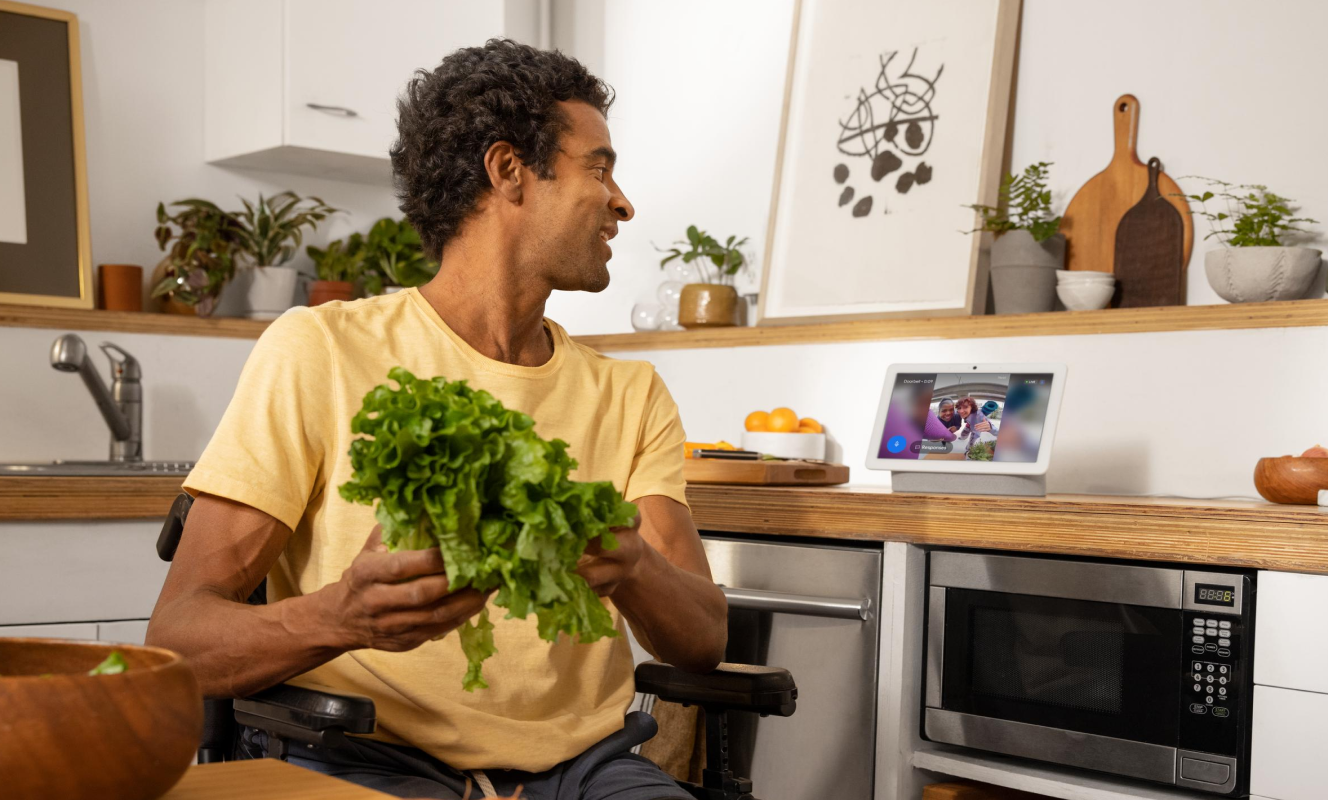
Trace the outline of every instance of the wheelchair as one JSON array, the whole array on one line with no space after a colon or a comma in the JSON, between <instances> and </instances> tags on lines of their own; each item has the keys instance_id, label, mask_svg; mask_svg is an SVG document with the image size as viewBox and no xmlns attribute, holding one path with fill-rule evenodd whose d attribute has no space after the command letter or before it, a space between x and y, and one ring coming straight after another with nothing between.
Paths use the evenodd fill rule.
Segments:
<instances>
[{"instance_id":1,"label":"wheelchair","mask_svg":"<svg viewBox=\"0 0 1328 800\"><path fill-rule=\"evenodd\" d=\"M657 661L646 661L635 668L636 691L687 706L699 706L705 718L705 762L701 784L678 783L698 800L753 800L751 781L735 775L729 765L728 712L735 711L789 717L796 709L797 688L789 671L780 668L724 663L708 674L689 673ZM375 705L370 697L331 690L279 684L246 698L204 698L204 731L197 758L199 764L233 760L239 755L240 726L247 726L266 733L269 756L285 761L291 742L333 747L344 744L346 735L372 734L376 727ZM171 562L180 541L193 498L182 492L173 504L155 546L162 561ZM266 580L250 596L246 602L255 605L266 603Z\"/></svg>"}]
</instances>

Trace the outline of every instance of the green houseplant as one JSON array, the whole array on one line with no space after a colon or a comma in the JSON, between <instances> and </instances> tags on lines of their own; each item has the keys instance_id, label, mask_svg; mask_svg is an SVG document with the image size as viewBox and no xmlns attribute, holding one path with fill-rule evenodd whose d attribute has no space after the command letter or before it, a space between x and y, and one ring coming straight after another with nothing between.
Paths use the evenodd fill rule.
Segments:
<instances>
[{"instance_id":1,"label":"green houseplant","mask_svg":"<svg viewBox=\"0 0 1328 800\"><path fill-rule=\"evenodd\" d=\"M334 240L322 249L312 246L306 247L306 252L314 262L317 279L310 287L308 305L315 306L333 300L350 300L353 296L355 283L363 272L364 252L364 240L361 234L353 233L345 240Z\"/></svg>"},{"instance_id":2,"label":"green houseplant","mask_svg":"<svg viewBox=\"0 0 1328 800\"><path fill-rule=\"evenodd\" d=\"M165 310L175 313L193 313L205 317L210 315L224 286L233 276L240 232L238 222L233 216L209 201L193 198L174 202L170 206L177 212L169 214L164 203L159 203L156 210L157 225L154 234L160 249L168 253L154 273L151 295Z\"/></svg>"},{"instance_id":3,"label":"green houseplant","mask_svg":"<svg viewBox=\"0 0 1328 800\"><path fill-rule=\"evenodd\" d=\"M1202 180L1211 187L1199 194L1183 195L1195 209L1195 213L1209 221L1211 228L1204 240L1215 238L1224 246L1205 253L1205 271L1210 285L1218 295L1229 302L1252 302L1298 299L1306 296L1320 267L1322 252L1316 249L1288 245L1294 239L1312 234L1301 225L1318 221L1294 215L1293 200L1271 192L1265 184L1237 184L1196 176L1187 176L1181 180ZM1222 210L1210 210L1209 202L1219 205Z\"/></svg>"},{"instance_id":4,"label":"green houseplant","mask_svg":"<svg viewBox=\"0 0 1328 800\"><path fill-rule=\"evenodd\" d=\"M1061 217L1053 215L1048 181L1050 162L1039 162L1029 166L1019 175L1007 174L1000 183L997 206L977 204L966 206L979 213L979 225L971 232L988 232L994 235L990 253L990 268L996 314L1052 311L1056 297L1056 271L1064 267L1065 237L1059 231Z\"/></svg>"},{"instance_id":5,"label":"green houseplant","mask_svg":"<svg viewBox=\"0 0 1328 800\"><path fill-rule=\"evenodd\" d=\"M364 239L362 280L367 294L380 294L404 288L424 285L436 275L440 265L425 254L419 235L406 219L397 220L385 217L375 222Z\"/></svg>"},{"instance_id":6,"label":"green houseplant","mask_svg":"<svg viewBox=\"0 0 1328 800\"><path fill-rule=\"evenodd\" d=\"M316 197L305 199L288 190L266 198L260 194L256 202L241 198L244 209L233 214L238 224L237 248L251 263L237 270L237 287L241 287L239 313L250 318L273 319L292 306L298 274L293 268L282 266L294 256L301 244L305 228L316 229L318 223L337 210Z\"/></svg>"},{"instance_id":7,"label":"green houseplant","mask_svg":"<svg viewBox=\"0 0 1328 800\"><path fill-rule=\"evenodd\" d=\"M734 277L747 267L747 260L741 249L748 241L748 237L729 236L723 244L693 224L686 229L686 239L676 241L671 249L655 248L667 254L660 262L661 269L677 259L693 268L702 280L688 283L682 288L679 302L678 323L687 328L732 326L739 323L738 295L733 285Z\"/></svg>"}]
</instances>

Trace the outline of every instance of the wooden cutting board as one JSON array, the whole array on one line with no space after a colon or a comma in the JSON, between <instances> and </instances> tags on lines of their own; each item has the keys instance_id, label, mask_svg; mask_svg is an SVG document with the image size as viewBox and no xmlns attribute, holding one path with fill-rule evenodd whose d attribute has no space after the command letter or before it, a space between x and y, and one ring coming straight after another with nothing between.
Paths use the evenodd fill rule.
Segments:
<instances>
[{"instance_id":1,"label":"wooden cutting board","mask_svg":"<svg viewBox=\"0 0 1328 800\"><path fill-rule=\"evenodd\" d=\"M699 459L688 458L684 460L684 477L687 483L706 484L804 485L830 485L847 483L850 469L845 465L791 460L787 461L763 461L716 459L703 458Z\"/></svg>"},{"instance_id":2,"label":"wooden cutting board","mask_svg":"<svg viewBox=\"0 0 1328 800\"><path fill-rule=\"evenodd\" d=\"M1182 254L1184 232L1181 214L1159 194L1158 179L1161 168L1159 160L1153 157L1148 163L1149 183L1140 201L1126 213L1117 227L1114 268L1119 284L1119 308L1184 305L1185 291Z\"/></svg>"},{"instance_id":3,"label":"wooden cutting board","mask_svg":"<svg viewBox=\"0 0 1328 800\"><path fill-rule=\"evenodd\" d=\"M1117 99L1113 107L1114 155L1107 168L1086 182L1072 198L1063 216L1060 229L1067 239L1066 269L1113 272L1117 225L1126 213L1140 200L1148 185L1148 168L1139 158L1136 151L1139 117L1139 101L1132 95L1126 94ZM1187 266L1193 242L1193 223L1187 203L1183 198L1174 196L1181 192L1177 184L1163 172L1158 176L1159 193L1181 213L1183 229L1182 264Z\"/></svg>"}]
</instances>

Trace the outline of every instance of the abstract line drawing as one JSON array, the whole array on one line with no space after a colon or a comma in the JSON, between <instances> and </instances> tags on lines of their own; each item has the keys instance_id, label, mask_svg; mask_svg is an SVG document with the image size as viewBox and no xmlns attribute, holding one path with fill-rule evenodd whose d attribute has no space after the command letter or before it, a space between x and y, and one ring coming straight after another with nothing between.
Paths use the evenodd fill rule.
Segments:
<instances>
[{"instance_id":1,"label":"abstract line drawing","mask_svg":"<svg viewBox=\"0 0 1328 800\"><path fill-rule=\"evenodd\" d=\"M912 72L918 53L916 47L903 71L892 76L891 67L896 64L897 50L879 56L880 68L873 91L869 92L864 88L859 89L857 105L847 119L839 121L841 131L837 146L844 155L877 157L888 144L906 155L919 156L925 154L930 146L938 115L933 112L932 103L936 93L936 86L945 66L939 66L931 78Z\"/></svg>"},{"instance_id":2,"label":"abstract line drawing","mask_svg":"<svg viewBox=\"0 0 1328 800\"><path fill-rule=\"evenodd\" d=\"M938 116L933 107L937 83L945 69L943 64L937 67L934 75L928 77L913 72L919 51L915 47L906 65L898 72L898 51L890 51L879 56L880 69L872 92L860 87L856 106L846 120L839 120L838 151L844 155L871 158L870 173L872 181L879 183L887 176L901 170L894 184L895 192L906 195L914 186L929 183L934 169L925 162L920 162L914 171L907 171L902 157L920 157L930 149ZM870 213L872 199L869 195L860 197L851 212L856 217L863 217ZM844 184L850 174L847 165L839 164L834 168L835 183ZM845 186L839 197L839 206L844 206L853 200L855 193L853 186Z\"/></svg>"}]
</instances>

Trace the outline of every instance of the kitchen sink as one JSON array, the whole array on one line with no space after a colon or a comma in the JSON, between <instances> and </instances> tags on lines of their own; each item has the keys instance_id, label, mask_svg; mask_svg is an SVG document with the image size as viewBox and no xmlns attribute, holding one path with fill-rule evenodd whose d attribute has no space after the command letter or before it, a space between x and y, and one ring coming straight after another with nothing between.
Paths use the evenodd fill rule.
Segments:
<instances>
[{"instance_id":1,"label":"kitchen sink","mask_svg":"<svg viewBox=\"0 0 1328 800\"><path fill-rule=\"evenodd\" d=\"M0 476L98 477L147 476L185 476L193 467L193 462L183 461L150 461L128 462L59 460L53 462L0 464Z\"/></svg>"}]
</instances>

